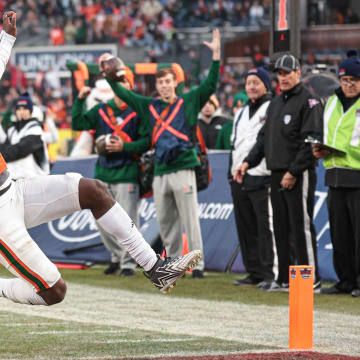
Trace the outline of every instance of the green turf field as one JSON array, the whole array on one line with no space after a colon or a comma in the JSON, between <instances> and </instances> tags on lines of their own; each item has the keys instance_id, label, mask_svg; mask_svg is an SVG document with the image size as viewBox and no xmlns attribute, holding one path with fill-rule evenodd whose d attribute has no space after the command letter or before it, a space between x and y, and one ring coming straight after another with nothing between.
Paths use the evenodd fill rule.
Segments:
<instances>
[{"instance_id":1,"label":"green turf field","mask_svg":"<svg viewBox=\"0 0 360 360\"><path fill-rule=\"evenodd\" d=\"M135 278L121 278L117 275L103 276L104 267L98 266L88 270L60 270L68 285L67 297L63 303L50 307L42 307L14 304L6 299L0 299L0 315L3 344L0 348L0 359L117 359L121 358L190 355L223 354L257 351L286 350L288 345L288 293L268 293L251 286L237 287L231 284L238 275L209 272L204 280L192 279L188 276L180 281L169 295L161 295L139 270ZM358 343L360 332L360 300L347 296L334 296L315 295L314 350L323 352L353 355L360 355ZM8 273L1 267L0 277Z\"/></svg>"}]
</instances>

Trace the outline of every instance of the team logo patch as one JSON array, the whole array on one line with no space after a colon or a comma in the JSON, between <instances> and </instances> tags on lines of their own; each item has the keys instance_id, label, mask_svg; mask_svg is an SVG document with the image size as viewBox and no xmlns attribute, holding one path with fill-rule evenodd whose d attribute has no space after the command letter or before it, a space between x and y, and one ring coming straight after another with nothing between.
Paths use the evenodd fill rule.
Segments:
<instances>
[{"instance_id":1,"label":"team logo patch","mask_svg":"<svg viewBox=\"0 0 360 360\"><path fill-rule=\"evenodd\" d=\"M300 270L300 274L303 279L308 279L311 275L312 270L309 268L301 268Z\"/></svg>"},{"instance_id":2,"label":"team logo patch","mask_svg":"<svg viewBox=\"0 0 360 360\"><path fill-rule=\"evenodd\" d=\"M319 105L319 101L315 99L308 99L308 102L310 109L317 105L318 103Z\"/></svg>"},{"instance_id":3,"label":"team logo patch","mask_svg":"<svg viewBox=\"0 0 360 360\"><path fill-rule=\"evenodd\" d=\"M292 268L291 267L290 273L291 279L295 279L296 277L296 269Z\"/></svg>"},{"instance_id":4,"label":"team logo patch","mask_svg":"<svg viewBox=\"0 0 360 360\"><path fill-rule=\"evenodd\" d=\"M344 76L346 73L345 69L341 68L340 70L339 68L339 72L338 75L340 76Z\"/></svg>"},{"instance_id":5,"label":"team logo patch","mask_svg":"<svg viewBox=\"0 0 360 360\"><path fill-rule=\"evenodd\" d=\"M284 116L283 120L285 125L288 125L290 123L291 119L291 115L288 114Z\"/></svg>"},{"instance_id":6,"label":"team logo patch","mask_svg":"<svg viewBox=\"0 0 360 360\"><path fill-rule=\"evenodd\" d=\"M192 185L188 186L184 186L184 191L186 194L190 194L193 193L193 189Z\"/></svg>"}]
</instances>

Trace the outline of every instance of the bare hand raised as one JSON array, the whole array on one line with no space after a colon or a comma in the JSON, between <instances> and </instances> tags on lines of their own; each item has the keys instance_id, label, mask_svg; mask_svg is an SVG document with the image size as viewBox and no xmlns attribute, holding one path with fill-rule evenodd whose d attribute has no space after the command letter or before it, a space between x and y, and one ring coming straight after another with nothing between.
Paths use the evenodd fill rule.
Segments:
<instances>
[{"instance_id":1,"label":"bare hand raised","mask_svg":"<svg viewBox=\"0 0 360 360\"><path fill-rule=\"evenodd\" d=\"M91 92L91 88L87 86L84 86L80 91L78 95L78 98L82 99L86 99L90 93Z\"/></svg>"},{"instance_id":2,"label":"bare hand raised","mask_svg":"<svg viewBox=\"0 0 360 360\"><path fill-rule=\"evenodd\" d=\"M203 44L207 46L213 53L213 60L215 61L220 60L220 52L221 48L220 37L220 33L218 29L217 28L213 30L212 37L212 41L211 43L204 41Z\"/></svg>"},{"instance_id":3,"label":"bare hand raised","mask_svg":"<svg viewBox=\"0 0 360 360\"><path fill-rule=\"evenodd\" d=\"M5 12L3 16L3 26L6 33L15 37L17 36L16 17L16 13L13 11L7 11L9 12Z\"/></svg>"}]
</instances>

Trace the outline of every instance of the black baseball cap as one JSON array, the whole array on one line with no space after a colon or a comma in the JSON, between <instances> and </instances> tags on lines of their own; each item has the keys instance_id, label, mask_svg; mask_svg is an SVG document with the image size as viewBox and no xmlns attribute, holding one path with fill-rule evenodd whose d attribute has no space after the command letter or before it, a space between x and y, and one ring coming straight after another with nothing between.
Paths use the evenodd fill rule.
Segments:
<instances>
[{"instance_id":1,"label":"black baseball cap","mask_svg":"<svg viewBox=\"0 0 360 360\"><path fill-rule=\"evenodd\" d=\"M300 69L300 63L298 59L294 56L289 54L285 54L278 58L275 63L274 70L275 72L279 70L280 69L290 72L295 71Z\"/></svg>"}]
</instances>

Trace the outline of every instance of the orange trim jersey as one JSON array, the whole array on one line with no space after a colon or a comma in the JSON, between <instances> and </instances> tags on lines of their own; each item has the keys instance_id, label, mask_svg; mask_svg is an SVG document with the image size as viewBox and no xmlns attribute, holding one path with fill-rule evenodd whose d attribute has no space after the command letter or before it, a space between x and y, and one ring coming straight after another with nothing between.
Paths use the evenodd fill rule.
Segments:
<instances>
[{"instance_id":1,"label":"orange trim jersey","mask_svg":"<svg viewBox=\"0 0 360 360\"><path fill-rule=\"evenodd\" d=\"M2 174L7 168L7 166L6 162L1 153L0 154L0 174Z\"/></svg>"}]
</instances>

